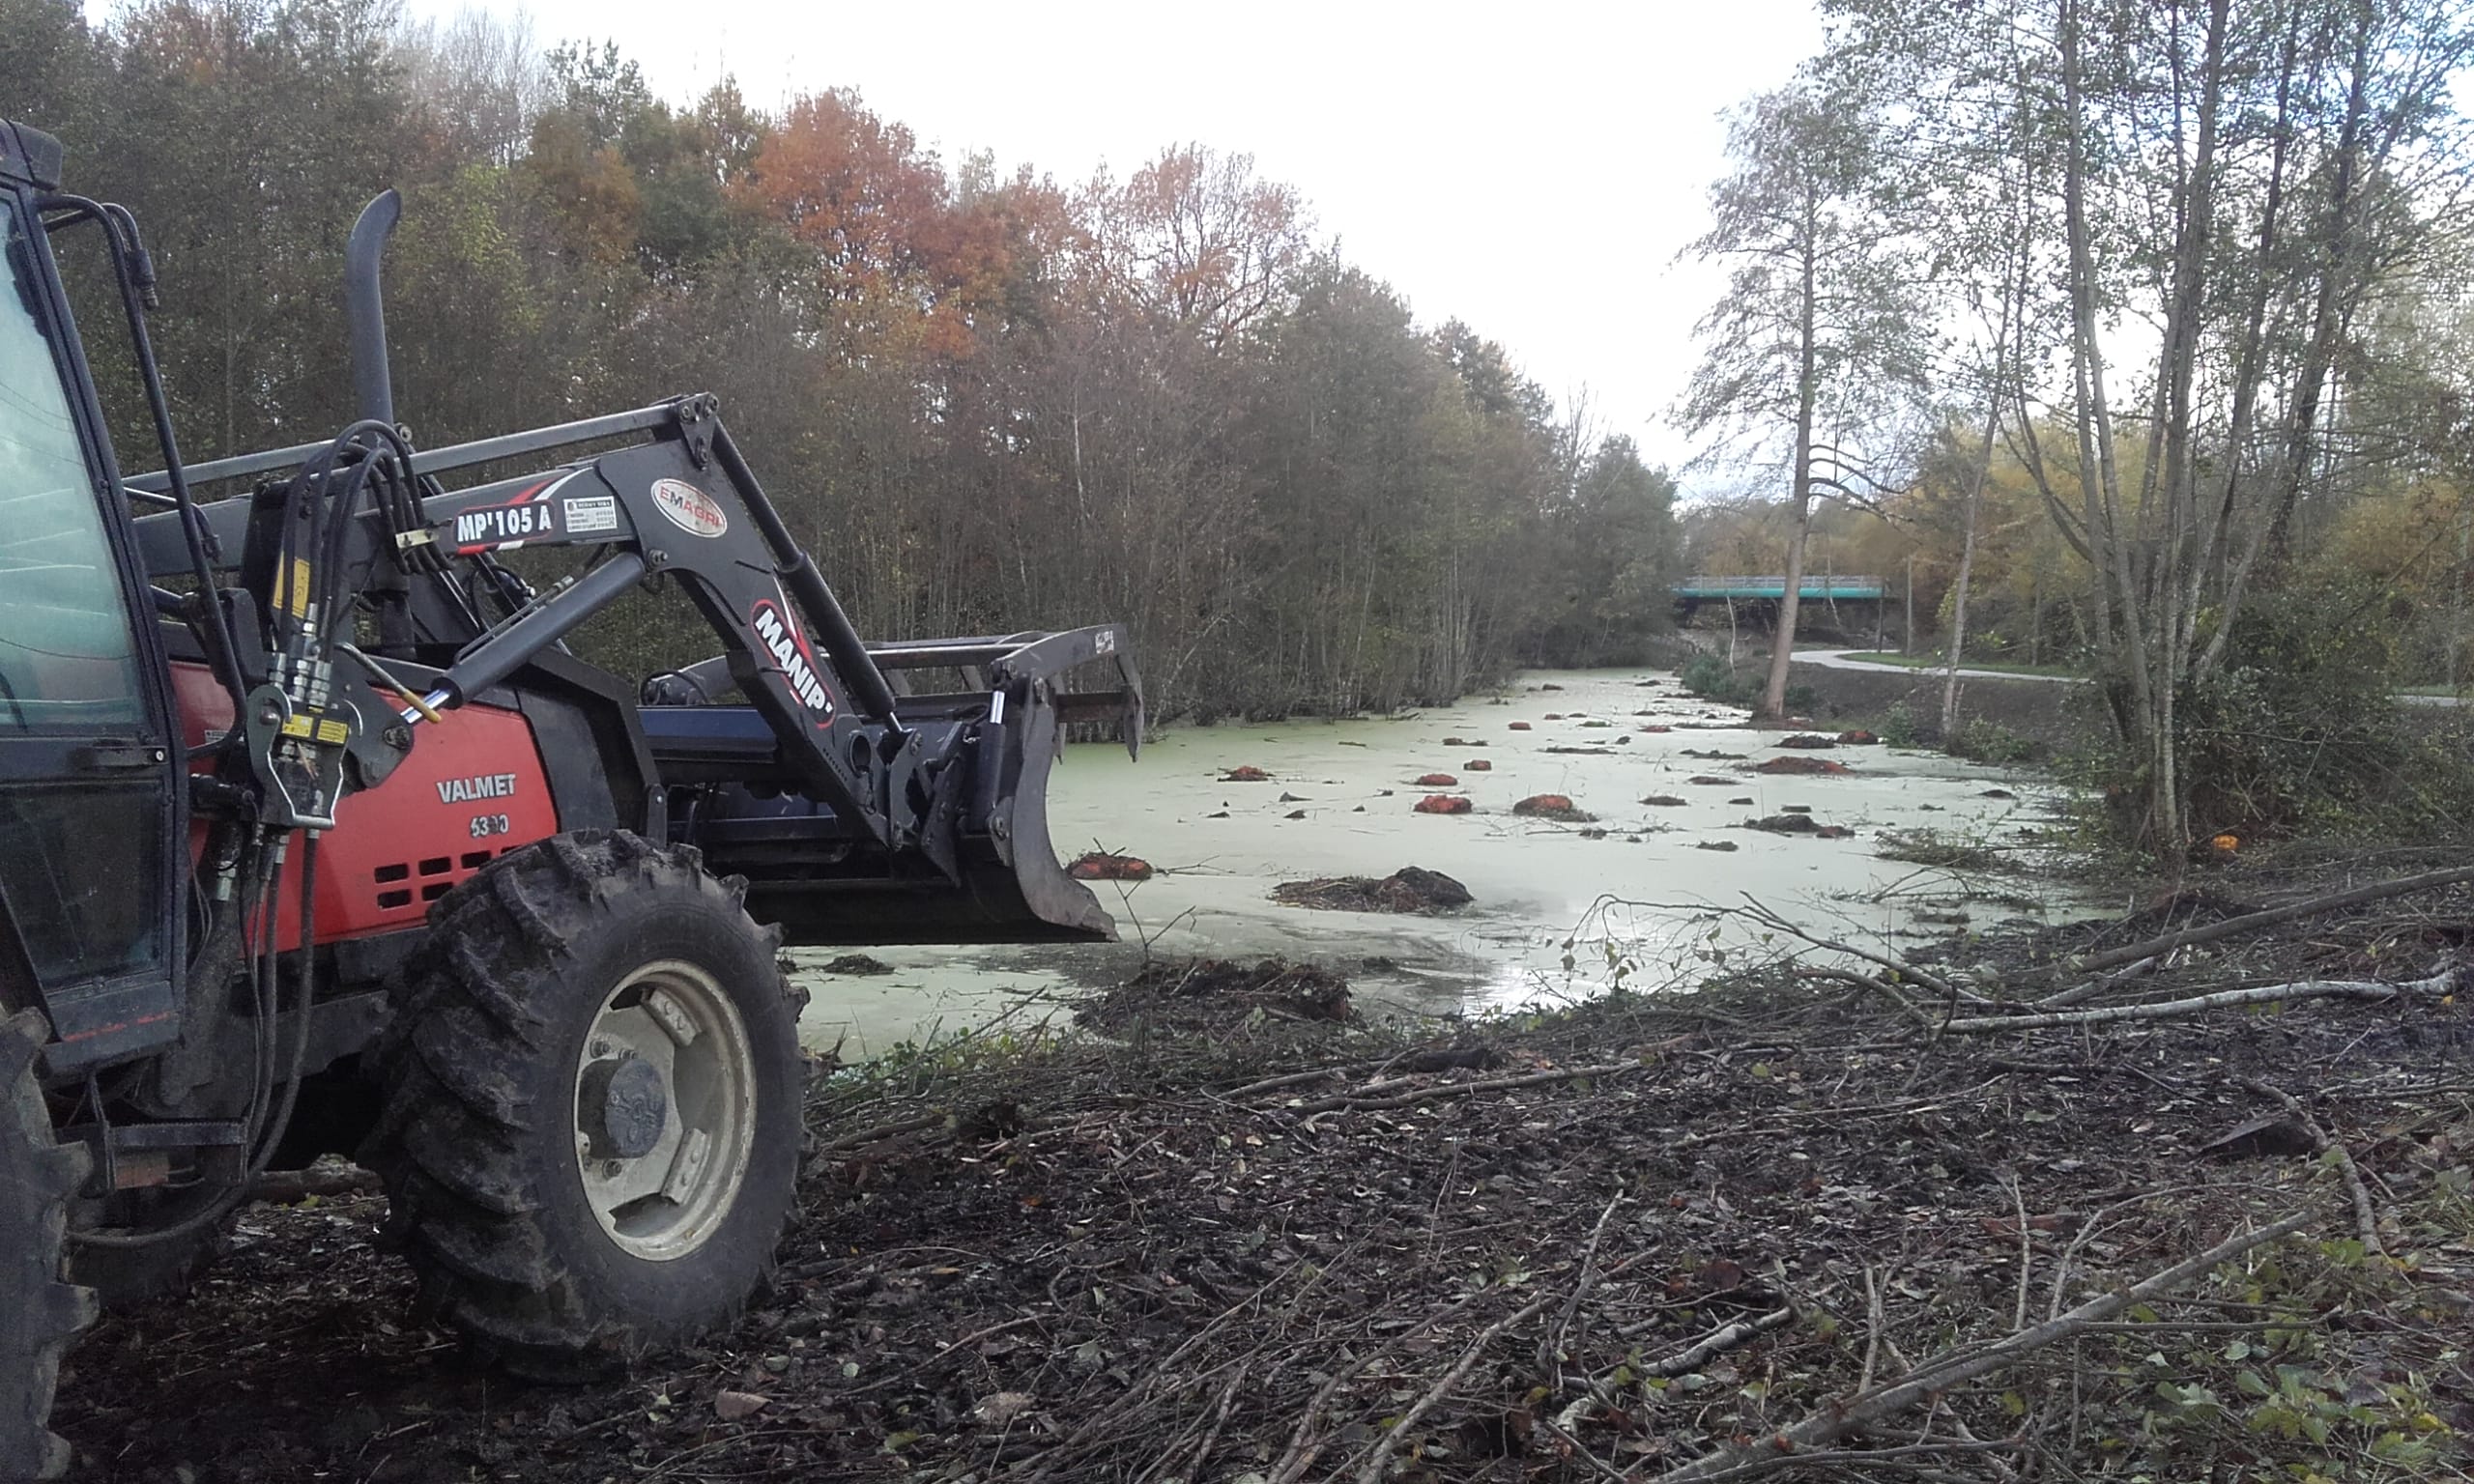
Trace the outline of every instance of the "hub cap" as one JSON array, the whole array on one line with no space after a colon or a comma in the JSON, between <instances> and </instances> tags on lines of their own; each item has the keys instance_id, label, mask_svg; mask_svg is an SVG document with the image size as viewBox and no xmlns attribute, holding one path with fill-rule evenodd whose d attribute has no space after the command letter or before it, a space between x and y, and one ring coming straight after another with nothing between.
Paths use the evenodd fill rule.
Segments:
<instances>
[{"instance_id":1,"label":"hub cap","mask_svg":"<svg viewBox=\"0 0 2474 1484\"><path fill-rule=\"evenodd\" d=\"M694 964L665 960L638 969L606 998L585 1041L574 1082L575 1146L584 1192L601 1227L619 1247L644 1260L668 1261L688 1255L713 1235L734 1201L749 1159L755 1120L753 1060L741 1015L712 977Z\"/></svg>"}]
</instances>

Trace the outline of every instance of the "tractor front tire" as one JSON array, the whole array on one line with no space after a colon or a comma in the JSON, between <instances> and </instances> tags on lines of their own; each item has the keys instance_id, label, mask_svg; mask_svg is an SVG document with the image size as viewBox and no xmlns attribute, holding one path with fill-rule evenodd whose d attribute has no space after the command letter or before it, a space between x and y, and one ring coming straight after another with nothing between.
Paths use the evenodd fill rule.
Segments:
<instances>
[{"instance_id":1,"label":"tractor front tire","mask_svg":"<svg viewBox=\"0 0 2474 1484\"><path fill-rule=\"evenodd\" d=\"M556 837L500 859L439 902L396 989L392 1019L379 1050L387 1105L364 1158L388 1183L391 1229L420 1276L428 1302L492 1359L536 1380L578 1380L732 1321L771 1271L791 1209L803 1132L804 1067L795 1029L804 995L789 989L777 967L778 931L758 927L743 910L744 882L711 877L692 848L664 849L627 832L592 831Z\"/></svg>"},{"instance_id":2,"label":"tractor front tire","mask_svg":"<svg viewBox=\"0 0 2474 1484\"><path fill-rule=\"evenodd\" d=\"M0 1018L0 1481L55 1478L68 1465L70 1449L46 1427L62 1355L73 1337L96 1317L91 1294L62 1281L63 1237L69 1204L85 1178L89 1160L84 1147L58 1143L34 1074L34 1062L48 1030L41 1014L29 1012Z\"/></svg>"}]
</instances>

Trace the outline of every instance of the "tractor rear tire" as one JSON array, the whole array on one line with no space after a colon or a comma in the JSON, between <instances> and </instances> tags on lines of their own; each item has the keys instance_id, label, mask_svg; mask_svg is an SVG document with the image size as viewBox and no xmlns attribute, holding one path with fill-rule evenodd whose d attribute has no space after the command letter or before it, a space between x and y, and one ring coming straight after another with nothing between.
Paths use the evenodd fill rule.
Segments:
<instances>
[{"instance_id":1,"label":"tractor rear tire","mask_svg":"<svg viewBox=\"0 0 2474 1484\"><path fill-rule=\"evenodd\" d=\"M67 1467L71 1449L46 1427L62 1355L74 1336L95 1319L96 1305L90 1293L62 1281L63 1239L68 1207L86 1176L89 1156L82 1146L59 1144L33 1072L35 1058L48 1032L42 1015L29 1012L0 1019L0 1481L54 1478Z\"/></svg>"},{"instance_id":2,"label":"tractor rear tire","mask_svg":"<svg viewBox=\"0 0 2474 1484\"><path fill-rule=\"evenodd\" d=\"M692 847L665 849L627 832L589 831L556 837L503 857L441 900L394 990L393 1016L378 1049L386 1106L363 1160L387 1181L391 1229L421 1279L428 1303L491 1359L532 1379L574 1381L733 1321L770 1272L792 1208L802 1142L805 1068L795 1032L805 994L791 990L777 967L778 929L762 928L743 911L744 881L711 877Z\"/></svg>"}]
</instances>

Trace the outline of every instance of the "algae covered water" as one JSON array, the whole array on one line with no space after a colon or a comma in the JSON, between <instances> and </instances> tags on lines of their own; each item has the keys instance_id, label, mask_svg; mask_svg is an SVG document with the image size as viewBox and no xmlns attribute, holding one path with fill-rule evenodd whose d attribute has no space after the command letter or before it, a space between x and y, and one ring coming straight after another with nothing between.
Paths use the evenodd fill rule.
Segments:
<instances>
[{"instance_id":1,"label":"algae covered water","mask_svg":"<svg viewBox=\"0 0 2474 1484\"><path fill-rule=\"evenodd\" d=\"M1093 883L1124 935L1116 945L870 949L888 973L823 974L833 950L794 955L813 995L807 1035L852 1057L999 1016L1039 1017L1155 958L1287 956L1326 961L1348 972L1362 999L1427 1013L1602 993L1620 966L1628 985L1652 988L1706 967L1712 953L1759 951L1759 930L1708 913L1755 899L1831 937L1880 946L2047 909L1987 881L1881 857L1885 835L1925 830L1999 851L2048 826L2059 796L2050 785L1934 754L1859 744L1807 751L1776 746L1788 733L1750 729L1743 712L1686 696L1669 671L1527 672L1503 692L1395 718L1171 728L1145 745L1138 762L1111 744L1070 747L1050 785L1051 838L1067 857L1095 849L1139 856L1159 870L1149 881ZM1473 904L1447 917L1321 910L1274 901L1276 885L1319 876L1385 876L1407 865L1444 872L1467 886ZM1521 799L1563 794L1591 821L1566 822L1513 813ZM1782 756L1839 764L1847 772L1778 776L1751 770ZM1428 794L1468 799L1467 813L1416 813ZM1744 826L1800 815L1827 829L1780 834Z\"/></svg>"}]
</instances>

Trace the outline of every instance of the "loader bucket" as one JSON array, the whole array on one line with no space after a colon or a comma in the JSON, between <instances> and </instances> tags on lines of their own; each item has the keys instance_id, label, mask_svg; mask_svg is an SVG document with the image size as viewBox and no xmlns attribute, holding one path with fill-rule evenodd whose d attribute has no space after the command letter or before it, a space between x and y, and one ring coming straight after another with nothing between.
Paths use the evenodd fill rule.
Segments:
<instances>
[{"instance_id":1,"label":"loader bucket","mask_svg":"<svg viewBox=\"0 0 2474 1484\"><path fill-rule=\"evenodd\" d=\"M1047 784L1069 728L1119 728L1130 752L1138 749L1143 716L1138 681L1112 627L1067 632L871 646L870 654L897 686L899 717L926 756L944 758L916 848L888 855L852 840L828 808L780 786L766 776L773 733L743 706L647 706L641 713L656 762L674 788L672 837L702 848L712 870L748 879L748 909L761 921L781 924L791 946L1107 941L1117 936L1113 919L1087 886L1065 873L1052 843L1047 813ZM910 694L906 678L960 674L969 689ZM1105 689L1068 691L1064 683L1077 671L1097 671Z\"/></svg>"}]
</instances>

